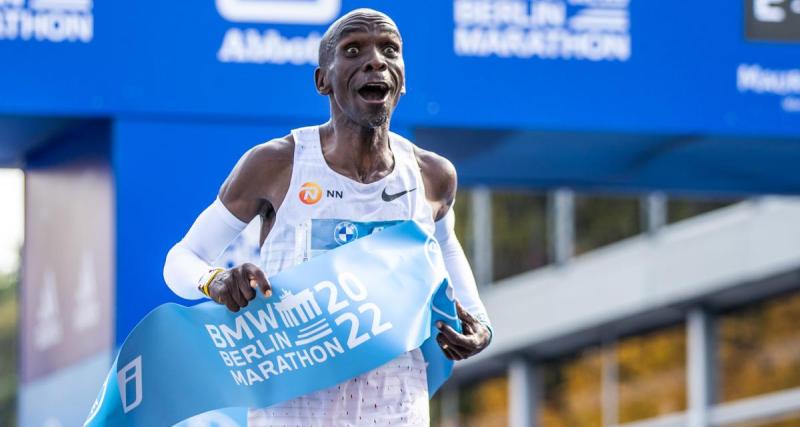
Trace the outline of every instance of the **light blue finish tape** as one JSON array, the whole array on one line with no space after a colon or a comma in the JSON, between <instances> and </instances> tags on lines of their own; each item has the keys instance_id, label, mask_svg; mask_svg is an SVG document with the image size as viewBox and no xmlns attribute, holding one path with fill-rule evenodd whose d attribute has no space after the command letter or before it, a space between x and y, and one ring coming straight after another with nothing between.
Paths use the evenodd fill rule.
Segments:
<instances>
[{"instance_id":1,"label":"light blue finish tape","mask_svg":"<svg viewBox=\"0 0 800 427\"><path fill-rule=\"evenodd\" d=\"M189 308L174 304L162 305L147 315L134 329L123 344L87 421L87 426L169 426L195 415L216 409L238 407L264 407L333 386L384 364L405 352L421 347L427 364L429 392L432 396L450 374L453 363L445 358L435 341L435 321L441 320L460 330L456 316L453 295L437 242L414 222L408 221L328 252L272 277L273 297L266 299L260 296L239 313L231 313L223 306L209 302Z\"/></svg>"}]
</instances>

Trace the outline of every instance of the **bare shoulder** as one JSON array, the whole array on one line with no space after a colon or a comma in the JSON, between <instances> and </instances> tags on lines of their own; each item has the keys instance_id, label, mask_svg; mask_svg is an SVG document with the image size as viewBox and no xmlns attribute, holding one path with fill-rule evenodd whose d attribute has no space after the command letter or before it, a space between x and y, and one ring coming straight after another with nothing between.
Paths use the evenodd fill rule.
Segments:
<instances>
[{"instance_id":1,"label":"bare shoulder","mask_svg":"<svg viewBox=\"0 0 800 427\"><path fill-rule=\"evenodd\" d=\"M243 166L259 170L274 171L288 167L291 168L294 155L294 141L292 135L288 135L283 137L274 139L256 146L249 150L242 158Z\"/></svg>"},{"instance_id":2,"label":"bare shoulder","mask_svg":"<svg viewBox=\"0 0 800 427\"><path fill-rule=\"evenodd\" d=\"M448 159L435 153L415 146L414 151L421 170L426 192L426 197L436 209L436 220L442 217L447 213L455 198L457 187L457 176L455 167Z\"/></svg>"},{"instance_id":3,"label":"bare shoulder","mask_svg":"<svg viewBox=\"0 0 800 427\"><path fill-rule=\"evenodd\" d=\"M239 160L223 184L220 189L219 196L228 209L241 219L247 221L263 211L265 207L276 209L281 202L288 188L291 175L294 152L294 140L290 134L258 145L247 151Z\"/></svg>"}]
</instances>

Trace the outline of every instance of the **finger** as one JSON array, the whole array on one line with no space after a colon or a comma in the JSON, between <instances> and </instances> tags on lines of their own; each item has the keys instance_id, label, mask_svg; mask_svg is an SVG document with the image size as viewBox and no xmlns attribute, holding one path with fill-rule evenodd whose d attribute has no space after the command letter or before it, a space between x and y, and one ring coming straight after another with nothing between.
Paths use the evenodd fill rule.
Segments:
<instances>
[{"instance_id":1,"label":"finger","mask_svg":"<svg viewBox=\"0 0 800 427\"><path fill-rule=\"evenodd\" d=\"M443 350L443 352L447 358L453 361L455 361L460 360L458 355L451 349L445 349L447 350Z\"/></svg>"},{"instance_id":2,"label":"finger","mask_svg":"<svg viewBox=\"0 0 800 427\"><path fill-rule=\"evenodd\" d=\"M456 309L458 317L462 322L467 323L473 324L477 322L477 319L462 306L458 300L456 300Z\"/></svg>"},{"instance_id":3,"label":"finger","mask_svg":"<svg viewBox=\"0 0 800 427\"><path fill-rule=\"evenodd\" d=\"M471 342L468 337L461 334L456 331L450 326L442 322L437 322L437 325L440 331L448 340L452 344L462 347L471 347Z\"/></svg>"},{"instance_id":4,"label":"finger","mask_svg":"<svg viewBox=\"0 0 800 427\"><path fill-rule=\"evenodd\" d=\"M251 284L252 280L249 278L253 276L249 272L244 271L242 280L237 281L239 291L244 298L249 301L255 299L256 293ZM243 280L246 278L248 280Z\"/></svg>"},{"instance_id":5,"label":"finger","mask_svg":"<svg viewBox=\"0 0 800 427\"><path fill-rule=\"evenodd\" d=\"M457 347L453 346L449 346L445 351L449 354L449 358L452 360L462 360L467 358L468 351L459 349Z\"/></svg>"},{"instance_id":6,"label":"finger","mask_svg":"<svg viewBox=\"0 0 800 427\"><path fill-rule=\"evenodd\" d=\"M456 343L451 342L446 336L441 333L437 335L437 342L443 350L447 350L455 356L459 357L463 357L464 355L471 354L471 348L466 348L461 346ZM455 360L460 360L459 358Z\"/></svg>"},{"instance_id":7,"label":"finger","mask_svg":"<svg viewBox=\"0 0 800 427\"><path fill-rule=\"evenodd\" d=\"M460 318L466 312L458 299L455 299L455 305L457 313L457 314Z\"/></svg>"},{"instance_id":8,"label":"finger","mask_svg":"<svg viewBox=\"0 0 800 427\"><path fill-rule=\"evenodd\" d=\"M442 349L442 352L447 359L455 361L455 356L450 349Z\"/></svg>"},{"instance_id":9,"label":"finger","mask_svg":"<svg viewBox=\"0 0 800 427\"><path fill-rule=\"evenodd\" d=\"M240 306L228 299L226 304L225 304L228 309L232 312L237 312L240 310Z\"/></svg>"},{"instance_id":10,"label":"finger","mask_svg":"<svg viewBox=\"0 0 800 427\"><path fill-rule=\"evenodd\" d=\"M272 289L270 284L268 280L262 270L256 266L252 264L244 264L247 268L248 281L251 287L257 287L265 297L270 297L272 294Z\"/></svg>"},{"instance_id":11,"label":"finger","mask_svg":"<svg viewBox=\"0 0 800 427\"><path fill-rule=\"evenodd\" d=\"M460 321L461 331L461 335L468 337L475 334L476 330L476 325L467 321Z\"/></svg>"},{"instance_id":12,"label":"finger","mask_svg":"<svg viewBox=\"0 0 800 427\"><path fill-rule=\"evenodd\" d=\"M439 334L437 336L437 341L443 353L448 359L453 360L457 360L457 356L453 349L449 345L443 335Z\"/></svg>"},{"instance_id":13,"label":"finger","mask_svg":"<svg viewBox=\"0 0 800 427\"><path fill-rule=\"evenodd\" d=\"M227 289L233 303L234 303L240 307L245 307L248 303L248 301L241 292L240 289L242 287L241 283L244 281L241 272L237 269L233 269L231 275L230 280L227 284Z\"/></svg>"},{"instance_id":14,"label":"finger","mask_svg":"<svg viewBox=\"0 0 800 427\"><path fill-rule=\"evenodd\" d=\"M219 297L219 303L226 306L230 312L237 312L239 311L239 307L235 304L229 296L228 294L221 294Z\"/></svg>"}]
</instances>

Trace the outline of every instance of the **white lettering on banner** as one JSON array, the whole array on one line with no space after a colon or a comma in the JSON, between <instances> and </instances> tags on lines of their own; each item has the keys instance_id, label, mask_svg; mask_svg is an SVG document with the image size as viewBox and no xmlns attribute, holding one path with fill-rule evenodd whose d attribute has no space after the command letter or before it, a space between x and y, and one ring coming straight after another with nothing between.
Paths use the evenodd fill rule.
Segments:
<instances>
[{"instance_id":1,"label":"white lettering on banner","mask_svg":"<svg viewBox=\"0 0 800 427\"><path fill-rule=\"evenodd\" d=\"M740 64L737 69L737 88L740 93L746 93L751 92L760 95L775 95L785 97L781 102L782 109L786 112L800 112L800 107L796 96L800 95L800 69L796 69L776 70L764 68L758 64Z\"/></svg>"},{"instance_id":2,"label":"white lettering on banner","mask_svg":"<svg viewBox=\"0 0 800 427\"><path fill-rule=\"evenodd\" d=\"M255 28L229 28L223 37L221 46L217 52L217 60L226 63L234 63L310 65L315 66L318 60L318 49L321 38L320 31L313 31L307 34L298 36L286 36L274 28L259 29ZM293 0L216 0L217 10L222 17L231 22L272 23L316 25L326 24L333 21L341 10L341 0L307 0L300 2Z\"/></svg>"},{"instance_id":3,"label":"white lettering on banner","mask_svg":"<svg viewBox=\"0 0 800 427\"><path fill-rule=\"evenodd\" d=\"M630 0L454 0L454 52L459 56L515 58L528 58L599 61L627 61L631 56L630 23L628 6Z\"/></svg>"},{"instance_id":4,"label":"white lettering on banner","mask_svg":"<svg viewBox=\"0 0 800 427\"><path fill-rule=\"evenodd\" d=\"M234 318L232 324L206 324L205 327L225 366L229 368L233 381L240 386L248 386L279 375L323 363L359 346L379 335L392 329L394 325L382 319L381 308L373 302L364 302L368 297L367 287L356 275L344 272L337 277L337 283L330 281L321 281L311 288L294 293L283 291L278 302L269 302L266 307L255 312L247 312ZM337 336L332 336L336 327L347 339L344 345ZM359 315L367 314L368 324L362 329ZM278 318L284 330L278 329Z\"/></svg>"},{"instance_id":5,"label":"white lettering on banner","mask_svg":"<svg viewBox=\"0 0 800 427\"><path fill-rule=\"evenodd\" d=\"M143 399L142 356L138 356L124 367L117 372L117 377L120 396L122 402L124 413L128 413L140 405ZM128 383L133 382L133 390L134 396L130 400Z\"/></svg>"},{"instance_id":6,"label":"white lettering on banner","mask_svg":"<svg viewBox=\"0 0 800 427\"><path fill-rule=\"evenodd\" d=\"M781 5L785 0L753 0L753 11L756 19L763 22L782 22L787 15Z\"/></svg>"},{"instance_id":7,"label":"white lettering on banner","mask_svg":"<svg viewBox=\"0 0 800 427\"><path fill-rule=\"evenodd\" d=\"M0 0L0 40L40 41L57 43L64 42L79 42L88 43L93 39L93 16L92 12L93 0L26 0Z\"/></svg>"},{"instance_id":8,"label":"white lettering on banner","mask_svg":"<svg viewBox=\"0 0 800 427\"><path fill-rule=\"evenodd\" d=\"M216 5L219 13L229 21L238 22L253 22L303 24L322 24L332 21L338 14L341 8L341 0L308 0L299 2L295 0L216 0Z\"/></svg>"},{"instance_id":9,"label":"white lettering on banner","mask_svg":"<svg viewBox=\"0 0 800 427\"><path fill-rule=\"evenodd\" d=\"M740 92L745 92L750 91L758 93L771 93L777 95L800 94L800 69L778 70L774 70L763 68L757 64L740 64L737 70L737 85Z\"/></svg>"},{"instance_id":10,"label":"white lettering on banner","mask_svg":"<svg viewBox=\"0 0 800 427\"><path fill-rule=\"evenodd\" d=\"M321 38L320 33L312 32L306 36L287 38L276 30L270 29L263 32L252 28L243 30L236 28L231 28L226 33L217 55L219 61L229 63L282 64L305 65L303 64L317 65L318 49Z\"/></svg>"},{"instance_id":11,"label":"white lettering on banner","mask_svg":"<svg viewBox=\"0 0 800 427\"><path fill-rule=\"evenodd\" d=\"M308 323L318 316L323 314L310 289L306 289L295 295L285 289L280 298L280 302L275 304L275 306L280 315L285 327L289 328Z\"/></svg>"},{"instance_id":12,"label":"white lettering on banner","mask_svg":"<svg viewBox=\"0 0 800 427\"><path fill-rule=\"evenodd\" d=\"M783 109L788 112L800 112L800 97L787 97L783 99L782 104Z\"/></svg>"}]
</instances>

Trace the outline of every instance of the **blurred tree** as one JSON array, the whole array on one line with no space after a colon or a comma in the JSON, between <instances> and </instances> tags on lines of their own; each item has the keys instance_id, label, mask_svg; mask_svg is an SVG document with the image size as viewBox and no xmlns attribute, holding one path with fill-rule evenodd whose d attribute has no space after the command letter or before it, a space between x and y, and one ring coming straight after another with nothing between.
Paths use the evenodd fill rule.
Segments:
<instances>
[{"instance_id":1,"label":"blurred tree","mask_svg":"<svg viewBox=\"0 0 800 427\"><path fill-rule=\"evenodd\" d=\"M487 379L467 386L459 390L459 401L460 425L466 427L495 427L508 425L508 381L506 376Z\"/></svg>"},{"instance_id":2,"label":"blurred tree","mask_svg":"<svg viewBox=\"0 0 800 427\"><path fill-rule=\"evenodd\" d=\"M720 377L717 395L720 401L724 402L800 386L800 291L791 294L734 310L720 316L718 323L718 350Z\"/></svg>"},{"instance_id":3,"label":"blurred tree","mask_svg":"<svg viewBox=\"0 0 800 427\"><path fill-rule=\"evenodd\" d=\"M575 198L575 251L578 255L637 234L641 232L640 210L638 197L611 197L581 194L577 194Z\"/></svg>"},{"instance_id":4,"label":"blurred tree","mask_svg":"<svg viewBox=\"0 0 800 427\"><path fill-rule=\"evenodd\" d=\"M0 279L0 426L13 426L17 424L16 417L17 365L17 290L18 276L14 274L1 274Z\"/></svg>"},{"instance_id":5,"label":"blurred tree","mask_svg":"<svg viewBox=\"0 0 800 427\"><path fill-rule=\"evenodd\" d=\"M669 197L667 204L667 222L672 223L728 206L740 200L705 199L695 198L673 198Z\"/></svg>"},{"instance_id":6,"label":"blurred tree","mask_svg":"<svg viewBox=\"0 0 800 427\"><path fill-rule=\"evenodd\" d=\"M546 195L521 191L493 191L492 195L493 271L493 280L499 280L543 266L547 263L547 250Z\"/></svg>"},{"instance_id":7,"label":"blurred tree","mask_svg":"<svg viewBox=\"0 0 800 427\"><path fill-rule=\"evenodd\" d=\"M437 393L430 401L430 427L438 427L443 425L441 406L441 393Z\"/></svg>"},{"instance_id":8,"label":"blurred tree","mask_svg":"<svg viewBox=\"0 0 800 427\"><path fill-rule=\"evenodd\" d=\"M467 256L470 265L474 265L473 257L474 253L473 244L474 246L473 223L471 204L471 193L467 190L462 190L457 191L456 201L453 207L456 220L455 223L455 232Z\"/></svg>"},{"instance_id":9,"label":"blurred tree","mask_svg":"<svg viewBox=\"0 0 800 427\"><path fill-rule=\"evenodd\" d=\"M618 365L619 407L618 414L620 423L626 423L682 411L686 409L686 335L685 324L657 330L649 333L620 339L616 347L616 357Z\"/></svg>"},{"instance_id":10,"label":"blurred tree","mask_svg":"<svg viewBox=\"0 0 800 427\"><path fill-rule=\"evenodd\" d=\"M544 388L543 399L540 403L539 418L539 424L543 427L600 427L602 423L602 385L603 351L600 347L589 347L576 355L544 364L542 370L544 377Z\"/></svg>"}]
</instances>

